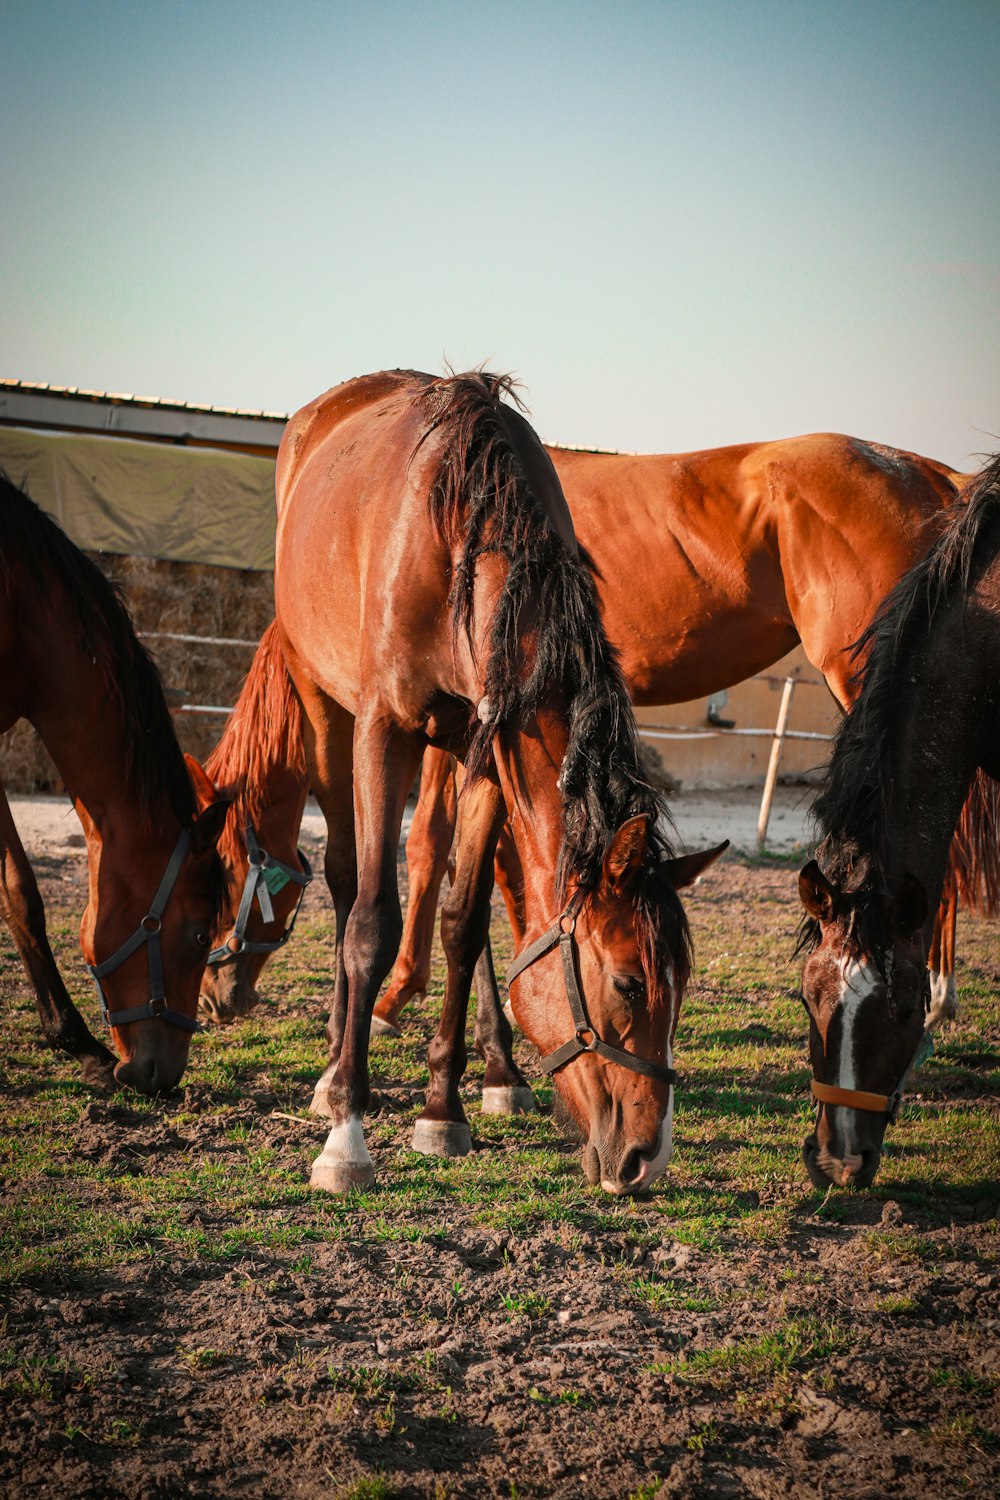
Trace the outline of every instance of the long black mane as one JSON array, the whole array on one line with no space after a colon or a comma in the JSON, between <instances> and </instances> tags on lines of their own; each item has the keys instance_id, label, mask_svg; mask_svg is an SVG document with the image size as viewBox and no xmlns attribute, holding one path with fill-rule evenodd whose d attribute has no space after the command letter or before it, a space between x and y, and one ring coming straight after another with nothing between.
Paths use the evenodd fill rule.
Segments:
<instances>
[{"instance_id":1,"label":"long black mane","mask_svg":"<svg viewBox=\"0 0 1000 1500\"><path fill-rule=\"evenodd\" d=\"M196 813L196 799L156 666L136 636L130 614L116 585L70 541L58 525L0 470L0 587L9 599L19 590L30 591L32 608L50 612L68 606L72 618L66 647L84 651L100 664L110 699L121 714L126 758L123 777L142 818L151 818L160 794L165 790L181 824L190 824Z\"/></svg>"},{"instance_id":2,"label":"long black mane","mask_svg":"<svg viewBox=\"0 0 1000 1500\"><path fill-rule=\"evenodd\" d=\"M571 878L589 893L596 889L613 835L631 816L646 815L649 832L647 859L636 886L636 927L650 998L664 999L662 976L670 971L681 988L691 968L690 934L685 914L664 865L673 852L663 831L668 809L642 772L634 716L617 655L603 628L593 574L580 554L566 545L533 491L513 442L501 398L513 395L510 377L477 372L438 381L419 395L430 416L427 434L445 428L447 439L430 499L432 519L440 534L462 545L450 592L455 628L472 632L476 562L490 553L506 561L504 584L491 621L485 683L489 722L475 722L465 766L471 778L484 773L495 734L504 735L548 700L564 707L570 739L559 777L563 817L563 841L557 875L557 899L563 901ZM521 635L526 621L531 623L532 655L526 662Z\"/></svg>"},{"instance_id":3,"label":"long black mane","mask_svg":"<svg viewBox=\"0 0 1000 1500\"><path fill-rule=\"evenodd\" d=\"M926 646L936 617L943 606L967 595L1000 548L1000 459L998 455L981 472L948 525L923 559L904 575L884 600L874 620L852 648L858 667L859 696L840 726L812 813L821 840L817 858L829 879L849 896L882 889L891 832L888 815L900 725L900 704L908 689L914 655ZM866 903L868 913L857 907L858 920L876 927L857 936L880 953L888 939L878 912L884 903ZM818 936L809 922L803 924L800 948L811 946Z\"/></svg>"}]
</instances>

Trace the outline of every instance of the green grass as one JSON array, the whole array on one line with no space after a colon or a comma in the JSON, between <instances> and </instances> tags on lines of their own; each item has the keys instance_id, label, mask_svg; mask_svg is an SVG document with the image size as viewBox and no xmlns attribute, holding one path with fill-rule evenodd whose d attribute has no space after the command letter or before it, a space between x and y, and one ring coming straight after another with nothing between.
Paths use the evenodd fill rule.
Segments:
<instances>
[{"instance_id":1,"label":"green grass","mask_svg":"<svg viewBox=\"0 0 1000 1500\"><path fill-rule=\"evenodd\" d=\"M576 1151L547 1115L508 1120L479 1114L481 1062L473 1055L465 1088L466 1108L478 1148L466 1159L439 1162L409 1150L411 1123L422 1104L427 1042L440 1012L444 963L436 950L430 995L407 1019L404 1037L372 1045L375 1090L391 1086L394 1107L370 1118L365 1128L378 1165L378 1188L334 1200L310 1193L307 1170L323 1139L323 1126L305 1114L311 1084L321 1069L331 953L326 912L308 910L290 944L264 970L266 1003L244 1022L196 1037L182 1091L163 1102L122 1094L99 1099L79 1082L73 1063L39 1049L35 1013L18 969L5 968L7 1046L0 1062L0 1167L8 1190L0 1212L0 1276L13 1282L40 1276L87 1274L122 1263L182 1257L226 1263L254 1250L288 1253L304 1269L316 1244L348 1239L416 1244L445 1235L448 1213L468 1213L483 1233L519 1236L543 1230L622 1236L631 1244L678 1243L699 1252L739 1257L780 1248L805 1217L853 1223L851 1200L811 1189L798 1153L811 1124L804 1024L790 952L797 913L791 874L786 896L762 895L767 921L746 924L706 885L687 897L698 952L695 977L685 1001L675 1049L681 1079L676 1104L674 1161L650 1198L611 1200L583 1180ZM984 1196L996 1175L1000 1033L993 926L962 920L963 1021L940 1041L888 1137L874 1201L890 1198L918 1207L932 1229L867 1229L863 1249L872 1267L932 1265L946 1254L932 1228L950 1223L952 1203ZM78 965L76 914L54 903L49 927L61 966L82 1009L94 1024L93 998ZM654 1314L707 1310L696 1286L642 1273L629 1293ZM94 1110L107 1123L98 1148L81 1154L74 1143ZM509 934L499 919L493 927L498 971L510 955ZM209 1151L200 1132L207 1115L216 1127ZM551 1102L552 1083L537 1083L538 1098ZM301 1120L272 1125L274 1111ZM191 1212L209 1203L210 1218Z\"/></svg>"}]
</instances>

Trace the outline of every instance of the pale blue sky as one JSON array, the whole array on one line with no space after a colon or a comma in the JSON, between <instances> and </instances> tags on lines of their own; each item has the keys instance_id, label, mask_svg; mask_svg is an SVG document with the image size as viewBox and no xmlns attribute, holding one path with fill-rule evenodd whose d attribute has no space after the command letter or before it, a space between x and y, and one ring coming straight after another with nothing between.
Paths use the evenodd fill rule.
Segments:
<instances>
[{"instance_id":1,"label":"pale blue sky","mask_svg":"<svg viewBox=\"0 0 1000 1500\"><path fill-rule=\"evenodd\" d=\"M0 0L0 373L20 378L284 411L351 375L397 364L435 370L484 362L522 378L535 425L548 440L646 450L675 450L831 428L910 447L966 468L1000 444L1000 7L995 0L706 0L701 3L335 3Z\"/></svg>"}]
</instances>

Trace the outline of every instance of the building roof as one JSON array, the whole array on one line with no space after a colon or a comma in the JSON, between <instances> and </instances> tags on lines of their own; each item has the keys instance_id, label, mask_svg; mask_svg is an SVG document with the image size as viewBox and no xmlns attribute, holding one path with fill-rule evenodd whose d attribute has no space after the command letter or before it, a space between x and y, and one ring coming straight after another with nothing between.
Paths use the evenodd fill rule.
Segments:
<instances>
[{"instance_id":1,"label":"building roof","mask_svg":"<svg viewBox=\"0 0 1000 1500\"><path fill-rule=\"evenodd\" d=\"M274 455L288 419L287 414L201 405L173 400L97 391L0 378L0 425L84 432L179 444L217 447L235 451Z\"/></svg>"}]
</instances>

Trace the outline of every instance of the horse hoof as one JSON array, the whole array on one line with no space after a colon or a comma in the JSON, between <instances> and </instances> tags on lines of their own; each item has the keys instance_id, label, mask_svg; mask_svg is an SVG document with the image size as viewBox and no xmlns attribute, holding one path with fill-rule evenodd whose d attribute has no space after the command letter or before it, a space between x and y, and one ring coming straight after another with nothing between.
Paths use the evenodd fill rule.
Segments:
<instances>
[{"instance_id":1,"label":"horse hoof","mask_svg":"<svg viewBox=\"0 0 1000 1500\"><path fill-rule=\"evenodd\" d=\"M482 1088L482 1114L503 1115L529 1114L536 1112L538 1107L532 1091L528 1086L491 1086Z\"/></svg>"},{"instance_id":2,"label":"horse hoof","mask_svg":"<svg viewBox=\"0 0 1000 1500\"><path fill-rule=\"evenodd\" d=\"M327 1084L325 1078L321 1078L315 1087L312 1099L309 1106L309 1112L321 1118L332 1119L333 1115L329 1101Z\"/></svg>"},{"instance_id":3,"label":"horse hoof","mask_svg":"<svg viewBox=\"0 0 1000 1500\"><path fill-rule=\"evenodd\" d=\"M518 1026L515 1018L511 1001L508 999L503 1006L503 1011L506 1018L512 1029L517 1030Z\"/></svg>"},{"instance_id":4,"label":"horse hoof","mask_svg":"<svg viewBox=\"0 0 1000 1500\"><path fill-rule=\"evenodd\" d=\"M321 1154L312 1164L310 1179L310 1188L333 1194L342 1194L355 1189L371 1188L375 1185L376 1179L373 1166L368 1163L353 1163L333 1161Z\"/></svg>"},{"instance_id":5,"label":"horse hoof","mask_svg":"<svg viewBox=\"0 0 1000 1500\"><path fill-rule=\"evenodd\" d=\"M411 1147L414 1151L431 1156L448 1157L457 1157L469 1154L472 1149L471 1133L468 1124L446 1121L442 1122L419 1117L414 1126Z\"/></svg>"},{"instance_id":6,"label":"horse hoof","mask_svg":"<svg viewBox=\"0 0 1000 1500\"><path fill-rule=\"evenodd\" d=\"M389 1037L398 1038L402 1036L401 1029L393 1023L373 1013L370 1024L370 1036L375 1037Z\"/></svg>"}]
</instances>

